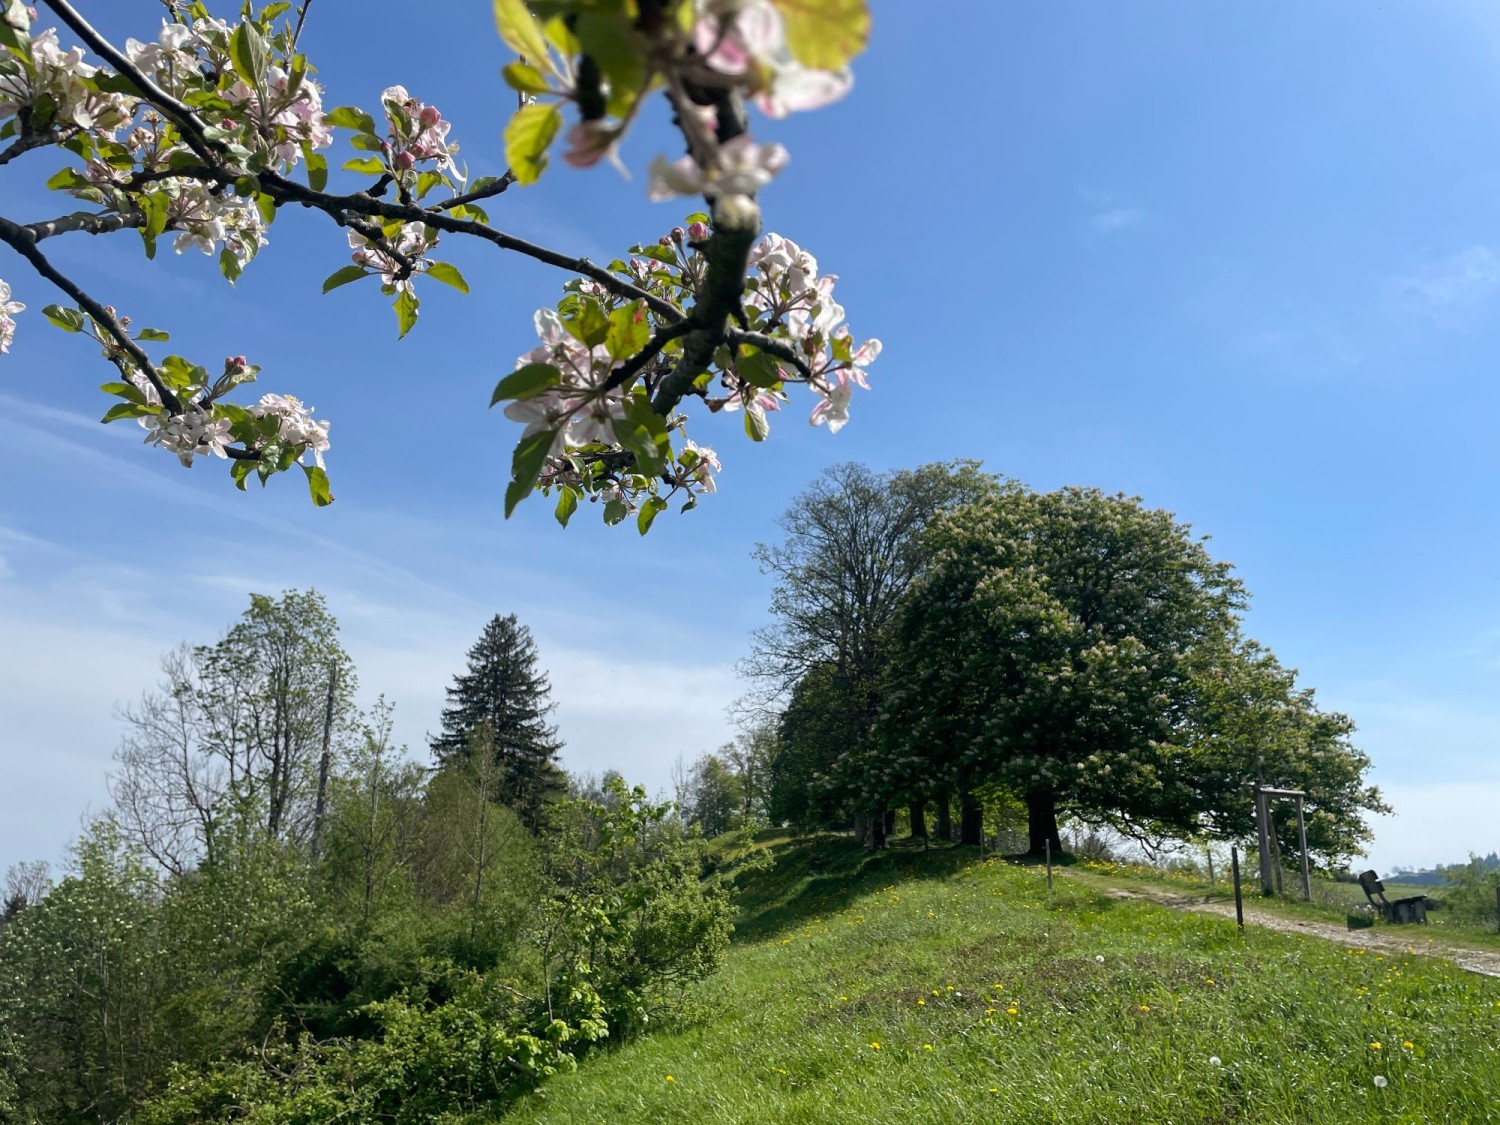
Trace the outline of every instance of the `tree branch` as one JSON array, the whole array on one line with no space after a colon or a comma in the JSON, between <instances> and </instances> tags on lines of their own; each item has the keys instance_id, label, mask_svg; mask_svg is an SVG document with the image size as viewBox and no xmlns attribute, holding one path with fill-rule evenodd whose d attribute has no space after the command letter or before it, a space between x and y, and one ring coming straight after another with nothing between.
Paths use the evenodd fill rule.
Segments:
<instances>
[{"instance_id":1,"label":"tree branch","mask_svg":"<svg viewBox=\"0 0 1500 1125\"><path fill-rule=\"evenodd\" d=\"M653 310L673 322L683 319L682 313L668 302L624 280L584 258L573 258L470 220L462 220L412 204L393 203L373 198L363 193L342 196L318 191L275 173L264 172L258 177L262 190L279 202L294 202L323 211L336 219L340 211L352 211L361 215L420 222L441 231L472 236L547 264L593 279L615 294L632 300L641 299Z\"/></svg>"},{"instance_id":2,"label":"tree branch","mask_svg":"<svg viewBox=\"0 0 1500 1125\"><path fill-rule=\"evenodd\" d=\"M28 229L0 216L0 238L28 261L40 275L62 291L91 316L132 360L156 390L164 407L172 414L183 414L183 404L164 382L147 354L122 328L114 315L53 266L36 245L36 237Z\"/></svg>"},{"instance_id":3,"label":"tree branch","mask_svg":"<svg viewBox=\"0 0 1500 1125\"><path fill-rule=\"evenodd\" d=\"M214 163L215 146L207 139L204 128L190 108L160 88L94 28L65 0L43 0L47 7L100 57L106 61L119 73L132 81L148 101L176 124L190 148L207 163Z\"/></svg>"},{"instance_id":4,"label":"tree branch","mask_svg":"<svg viewBox=\"0 0 1500 1125\"><path fill-rule=\"evenodd\" d=\"M138 212L123 212L110 214L85 212L79 211L52 220L30 223L23 228L37 241L75 231L80 231L93 235L112 233L124 229L139 228L145 221L145 217Z\"/></svg>"},{"instance_id":5,"label":"tree branch","mask_svg":"<svg viewBox=\"0 0 1500 1125\"><path fill-rule=\"evenodd\" d=\"M658 355L667 343L686 334L693 329L695 322L691 317L656 330L643 349L610 374L603 387L606 392L621 386L637 374L653 359Z\"/></svg>"},{"instance_id":6,"label":"tree branch","mask_svg":"<svg viewBox=\"0 0 1500 1125\"><path fill-rule=\"evenodd\" d=\"M725 340L732 345L743 344L753 346L794 366L805 379L811 381L814 377L814 373L804 358L798 354L787 341L768 336L757 332L731 328L726 331Z\"/></svg>"},{"instance_id":7,"label":"tree branch","mask_svg":"<svg viewBox=\"0 0 1500 1125\"><path fill-rule=\"evenodd\" d=\"M714 228L707 247L708 268L691 318L695 326L686 336L681 359L657 389L651 405L660 416L666 417L688 392L699 375L707 369L715 350L726 338L726 331L730 318L743 316L742 297L749 252L760 231L760 210L754 199L744 195L728 195L713 200Z\"/></svg>"}]
</instances>

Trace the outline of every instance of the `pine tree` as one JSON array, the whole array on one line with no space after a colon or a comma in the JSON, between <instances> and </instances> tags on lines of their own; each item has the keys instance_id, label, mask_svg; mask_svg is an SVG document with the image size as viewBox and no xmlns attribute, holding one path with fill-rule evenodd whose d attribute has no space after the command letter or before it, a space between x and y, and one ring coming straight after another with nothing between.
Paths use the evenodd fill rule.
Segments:
<instances>
[{"instance_id":1,"label":"pine tree","mask_svg":"<svg viewBox=\"0 0 1500 1125\"><path fill-rule=\"evenodd\" d=\"M495 800L511 808L535 831L545 819L545 807L566 792L566 777L555 761L561 746L556 729L545 721L553 707L547 675L537 667L538 653L529 629L512 616L494 616L468 654L468 672L455 676L442 717L443 732L431 740L432 752L442 765L469 758L472 732L487 721L492 729L494 760L504 771Z\"/></svg>"}]
</instances>

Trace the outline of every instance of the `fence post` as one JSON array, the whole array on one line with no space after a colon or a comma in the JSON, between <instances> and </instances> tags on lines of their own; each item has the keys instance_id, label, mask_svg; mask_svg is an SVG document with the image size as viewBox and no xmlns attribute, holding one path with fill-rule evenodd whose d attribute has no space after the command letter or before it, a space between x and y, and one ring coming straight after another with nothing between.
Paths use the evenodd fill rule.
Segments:
<instances>
[{"instance_id":1,"label":"fence post","mask_svg":"<svg viewBox=\"0 0 1500 1125\"><path fill-rule=\"evenodd\" d=\"M1232 875L1237 923L1238 928L1242 933L1244 924L1240 869L1237 845L1232 845L1231 850Z\"/></svg>"}]
</instances>

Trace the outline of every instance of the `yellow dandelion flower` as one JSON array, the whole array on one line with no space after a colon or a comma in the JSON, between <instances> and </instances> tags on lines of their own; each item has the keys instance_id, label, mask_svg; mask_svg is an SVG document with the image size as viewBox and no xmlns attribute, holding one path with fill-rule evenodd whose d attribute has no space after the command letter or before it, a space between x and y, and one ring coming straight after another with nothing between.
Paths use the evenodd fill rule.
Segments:
<instances>
[{"instance_id":1,"label":"yellow dandelion flower","mask_svg":"<svg viewBox=\"0 0 1500 1125\"><path fill-rule=\"evenodd\" d=\"M870 1043L870 1047L874 1050L881 1050L881 1044L877 1041Z\"/></svg>"},{"instance_id":2,"label":"yellow dandelion flower","mask_svg":"<svg viewBox=\"0 0 1500 1125\"><path fill-rule=\"evenodd\" d=\"M916 1002L918 1006L925 1006L926 1004L925 999L920 999Z\"/></svg>"},{"instance_id":3,"label":"yellow dandelion flower","mask_svg":"<svg viewBox=\"0 0 1500 1125\"><path fill-rule=\"evenodd\" d=\"M665 1082L670 1083L675 1082L674 1076L669 1074L665 1076Z\"/></svg>"},{"instance_id":4,"label":"yellow dandelion flower","mask_svg":"<svg viewBox=\"0 0 1500 1125\"><path fill-rule=\"evenodd\" d=\"M934 1049L932 1044L927 1043L923 1045L923 1049L929 1051Z\"/></svg>"},{"instance_id":5,"label":"yellow dandelion flower","mask_svg":"<svg viewBox=\"0 0 1500 1125\"><path fill-rule=\"evenodd\" d=\"M1403 1041L1401 1045L1403 1050L1411 1050L1414 1048L1414 1044L1409 1040L1407 1041Z\"/></svg>"},{"instance_id":6,"label":"yellow dandelion flower","mask_svg":"<svg viewBox=\"0 0 1500 1125\"><path fill-rule=\"evenodd\" d=\"M1377 1051L1381 1049L1382 1045L1379 1041L1372 1041L1370 1044L1370 1049Z\"/></svg>"},{"instance_id":7,"label":"yellow dandelion flower","mask_svg":"<svg viewBox=\"0 0 1500 1125\"><path fill-rule=\"evenodd\" d=\"M1007 1009L1007 1013L1010 1015L1014 1015L1018 1014L1018 1009L1013 1006Z\"/></svg>"}]
</instances>

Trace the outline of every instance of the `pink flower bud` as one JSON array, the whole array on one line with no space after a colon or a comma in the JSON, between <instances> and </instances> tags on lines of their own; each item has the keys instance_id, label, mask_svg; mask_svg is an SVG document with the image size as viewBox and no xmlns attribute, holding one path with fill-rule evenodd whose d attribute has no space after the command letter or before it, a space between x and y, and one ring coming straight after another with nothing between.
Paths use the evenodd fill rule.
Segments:
<instances>
[{"instance_id":1,"label":"pink flower bud","mask_svg":"<svg viewBox=\"0 0 1500 1125\"><path fill-rule=\"evenodd\" d=\"M395 155L392 162L395 168L399 171L410 171L414 166L415 160L411 153L407 151L401 151Z\"/></svg>"},{"instance_id":2,"label":"pink flower bud","mask_svg":"<svg viewBox=\"0 0 1500 1125\"><path fill-rule=\"evenodd\" d=\"M685 236L686 232L681 226L677 226L671 229L670 235L671 241L681 246L682 241Z\"/></svg>"},{"instance_id":3,"label":"pink flower bud","mask_svg":"<svg viewBox=\"0 0 1500 1125\"><path fill-rule=\"evenodd\" d=\"M705 223L699 222L693 222L687 229L687 236L694 241L700 241L706 239L710 236L710 229Z\"/></svg>"},{"instance_id":4,"label":"pink flower bud","mask_svg":"<svg viewBox=\"0 0 1500 1125\"><path fill-rule=\"evenodd\" d=\"M243 355L226 357L225 366L227 373L238 373L244 370L248 365L247 357Z\"/></svg>"},{"instance_id":5,"label":"pink flower bud","mask_svg":"<svg viewBox=\"0 0 1500 1125\"><path fill-rule=\"evenodd\" d=\"M436 107L428 105L423 107L419 115L418 120L423 129L428 129L437 125L442 119L440 111Z\"/></svg>"},{"instance_id":6,"label":"pink flower bud","mask_svg":"<svg viewBox=\"0 0 1500 1125\"><path fill-rule=\"evenodd\" d=\"M663 235L658 240L660 245L665 246L670 246L672 242L672 237L669 235Z\"/></svg>"}]
</instances>

